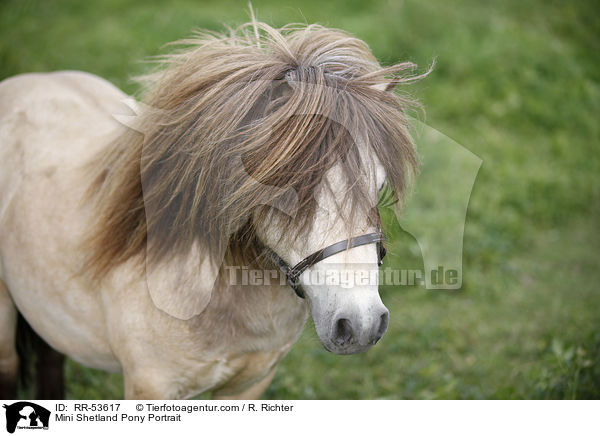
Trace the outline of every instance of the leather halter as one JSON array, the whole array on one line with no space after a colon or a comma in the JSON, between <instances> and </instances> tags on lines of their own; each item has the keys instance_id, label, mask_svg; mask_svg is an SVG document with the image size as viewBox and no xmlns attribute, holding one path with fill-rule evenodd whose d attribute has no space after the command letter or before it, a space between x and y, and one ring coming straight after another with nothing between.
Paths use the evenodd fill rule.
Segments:
<instances>
[{"instance_id":1,"label":"leather halter","mask_svg":"<svg viewBox=\"0 0 600 436\"><path fill-rule=\"evenodd\" d=\"M345 250L356 247L373 243L377 243L378 265L381 266L387 251L383 245L385 238L382 232L377 232L371 233L344 240L333 244L322 249L308 256L292 267L273 251L269 249L273 258L281 270L286 276L288 283L300 298L305 298L304 293L298 281L300 276L306 269L327 258Z\"/></svg>"}]
</instances>

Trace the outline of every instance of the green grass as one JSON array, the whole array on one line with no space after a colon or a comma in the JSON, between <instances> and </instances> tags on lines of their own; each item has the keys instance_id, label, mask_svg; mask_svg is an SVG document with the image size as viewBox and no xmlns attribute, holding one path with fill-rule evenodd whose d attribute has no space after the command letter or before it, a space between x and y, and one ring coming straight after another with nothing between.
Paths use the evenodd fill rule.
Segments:
<instances>
[{"instance_id":1,"label":"green grass","mask_svg":"<svg viewBox=\"0 0 600 436\"><path fill-rule=\"evenodd\" d=\"M460 291L430 291L414 287L382 288L383 299L391 312L390 328L384 339L367 354L342 357L327 353L320 345L311 323L283 363L265 398L600 398L600 238L597 231L600 215L600 61L600 25L598 5L594 1L563 2L547 1L459 2L306 0L298 2L268 0L253 2L259 18L276 25L299 21L316 22L347 30L365 40L383 63L412 60L424 69L436 58L436 69L426 80L401 90L417 97L427 109L426 122L477 154L483 161L470 201L464 240L464 285ZM103 76L130 93L137 89L127 78L144 70L143 57L160 53L162 44L186 36L195 27L219 29L222 23L235 25L248 20L246 1L85 1L6 1L0 5L0 79L23 72L78 68ZM90 370L69 361L67 370L69 398L114 398L122 396L121 377ZM388 265L421 268L422 262L416 241L390 218L387 222L392 241ZM443 215L433 204L418 211L431 222L443 227ZM433 194L444 199L443 186Z\"/></svg>"}]
</instances>

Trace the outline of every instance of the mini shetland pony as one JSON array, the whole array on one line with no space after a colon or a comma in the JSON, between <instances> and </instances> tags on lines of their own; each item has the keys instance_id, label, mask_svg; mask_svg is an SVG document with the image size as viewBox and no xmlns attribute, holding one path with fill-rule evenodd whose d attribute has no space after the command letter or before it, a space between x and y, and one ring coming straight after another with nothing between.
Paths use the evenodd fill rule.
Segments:
<instances>
[{"instance_id":1,"label":"mini shetland pony","mask_svg":"<svg viewBox=\"0 0 600 436\"><path fill-rule=\"evenodd\" d=\"M18 313L51 348L93 368L124 372L125 398L188 398L209 390L215 398L258 398L272 380L278 364L302 332L309 308L322 344L336 354L364 352L384 334L389 314L379 298L377 281L346 288L332 283L310 283L305 278L315 271L355 272L359 268L378 268L375 243L349 248L311 266L301 275L303 300L284 282L248 285L228 281L230 266L276 270L275 256L292 265L329 245L379 229L378 190L386 183L400 200L417 163L405 113L408 102L391 92L395 84L415 79L400 75L411 63L382 68L363 42L342 32L315 25L276 29L254 21L226 34L200 33L183 42L184 49L162 59L156 71L145 78L144 107L127 128L114 117L124 114L124 94L103 79L81 72L24 74L0 83L0 372L2 395L14 398L18 364L15 342Z\"/></svg>"}]
</instances>

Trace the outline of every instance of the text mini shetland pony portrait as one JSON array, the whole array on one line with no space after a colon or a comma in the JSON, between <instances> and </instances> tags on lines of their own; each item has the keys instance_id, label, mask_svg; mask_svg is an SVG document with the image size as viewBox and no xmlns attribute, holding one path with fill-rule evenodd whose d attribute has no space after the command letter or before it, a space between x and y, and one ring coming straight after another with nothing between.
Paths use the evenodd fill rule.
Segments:
<instances>
[{"instance_id":1,"label":"text mini shetland pony portrait","mask_svg":"<svg viewBox=\"0 0 600 436\"><path fill-rule=\"evenodd\" d=\"M184 49L162 59L160 69L144 78L146 95L134 128L125 127L114 118L124 112L124 93L102 79L79 71L20 75L0 83L0 333L0 366L3 396L14 397L18 367L15 343L17 312L53 348L90 367L124 372L125 398L187 398L211 390L214 398L258 398L272 380L278 363L299 337L310 309L322 345L336 354L364 352L384 334L389 316L379 297L377 283L346 288L302 282L310 271L332 269L342 273L365 267L377 268L380 222L376 207L378 191L386 183L400 199L417 164L405 111L410 102L392 93L395 84L414 79L401 74L413 65L405 63L383 69L363 42L345 33L315 25L276 29L255 21L227 34L199 33L182 42ZM269 269L298 263L316 252L299 275L303 300L286 284L255 286L228 283L224 270L229 265ZM338 248L324 255L323 249L332 245Z\"/></svg>"}]
</instances>

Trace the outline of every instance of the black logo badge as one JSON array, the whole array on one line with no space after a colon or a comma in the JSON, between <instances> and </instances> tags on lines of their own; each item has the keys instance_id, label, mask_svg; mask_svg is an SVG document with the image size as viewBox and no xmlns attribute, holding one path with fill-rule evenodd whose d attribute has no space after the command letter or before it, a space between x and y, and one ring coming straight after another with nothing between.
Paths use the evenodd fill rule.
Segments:
<instances>
[{"instance_id":1,"label":"black logo badge","mask_svg":"<svg viewBox=\"0 0 600 436\"><path fill-rule=\"evenodd\" d=\"M14 433L16 429L48 429L49 421L51 412L43 407L31 402L22 401L7 405L2 405L6 410L6 428L9 433Z\"/></svg>"}]
</instances>

